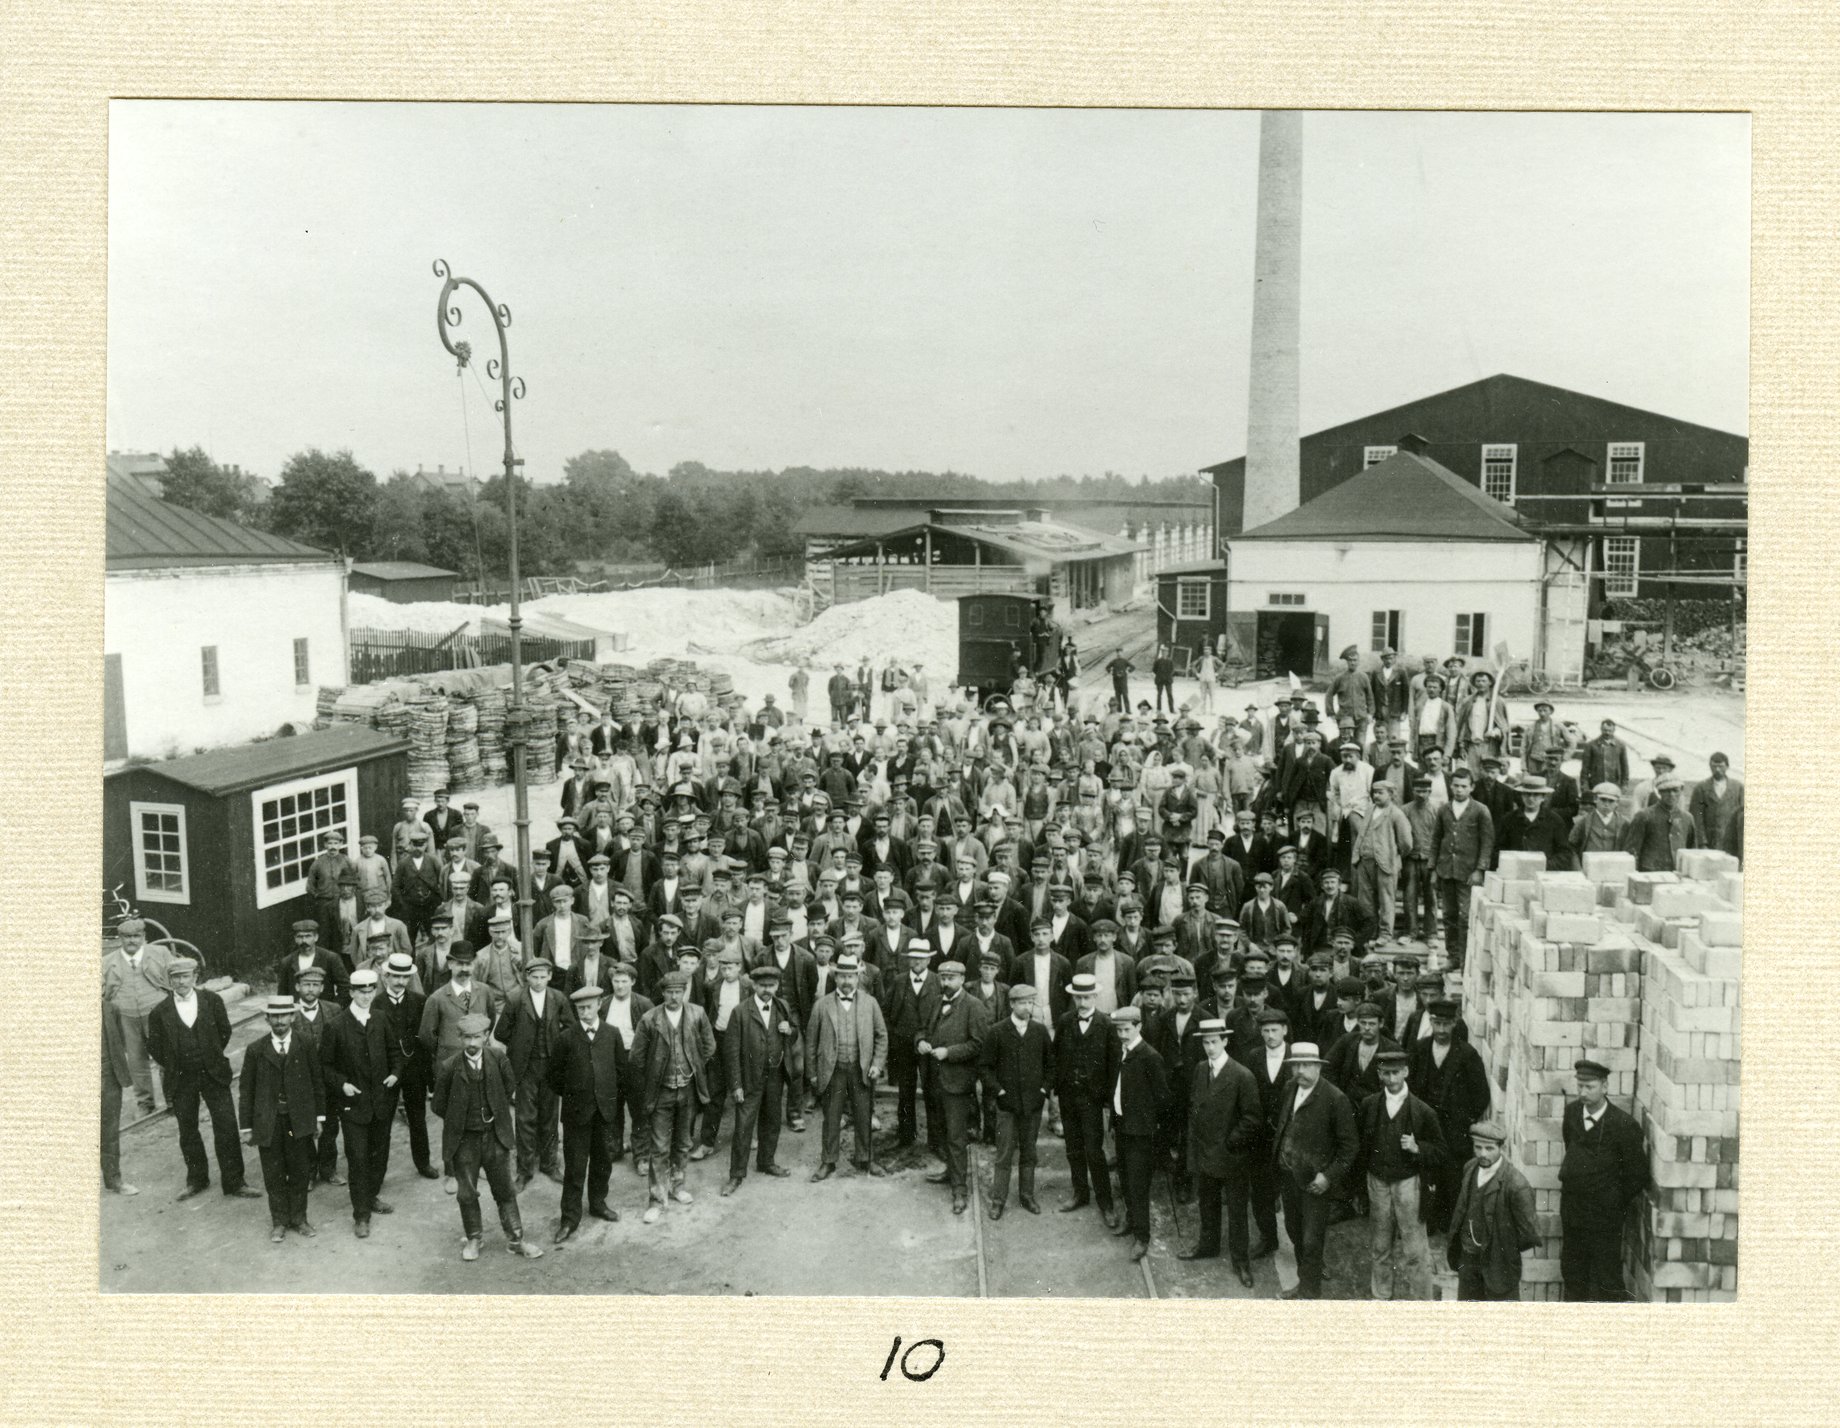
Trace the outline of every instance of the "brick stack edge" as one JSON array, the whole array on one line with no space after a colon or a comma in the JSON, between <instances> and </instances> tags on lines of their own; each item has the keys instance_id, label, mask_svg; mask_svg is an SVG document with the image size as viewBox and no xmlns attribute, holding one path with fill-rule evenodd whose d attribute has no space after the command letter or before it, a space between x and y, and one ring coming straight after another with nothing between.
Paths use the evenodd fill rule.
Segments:
<instances>
[{"instance_id":1,"label":"brick stack edge","mask_svg":"<svg viewBox=\"0 0 1840 1428\"><path fill-rule=\"evenodd\" d=\"M1637 873L1628 853L1587 853L1582 872L1548 873L1540 854L1507 853L1473 896L1470 940L1463 975L1464 1011L1473 1041L1489 1070L1511 1155L1530 1180L1545 1241L1524 1263L1522 1299L1559 1300L1561 1118L1567 1097L1575 1094L1573 1063L1585 1055L1611 1068L1610 1097L1643 1126L1653 1184L1632 1211L1626 1235L1627 1276L1636 1298L1650 1302L1722 1302L1736 1299L1742 874L1729 854L1687 849L1672 873Z\"/></svg>"}]
</instances>

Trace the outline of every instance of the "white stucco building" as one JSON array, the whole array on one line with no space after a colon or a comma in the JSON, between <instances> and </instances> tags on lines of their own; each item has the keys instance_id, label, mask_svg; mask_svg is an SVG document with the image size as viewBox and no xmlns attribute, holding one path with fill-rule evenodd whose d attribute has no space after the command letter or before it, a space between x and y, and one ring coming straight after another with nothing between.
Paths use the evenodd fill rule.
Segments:
<instances>
[{"instance_id":1,"label":"white stucco building","mask_svg":"<svg viewBox=\"0 0 1840 1428\"><path fill-rule=\"evenodd\" d=\"M1273 672L1286 668L1303 675L1333 667L1342 649L1354 644L1368 664L1383 647L1392 646L1403 659L1458 654L1481 660L1504 642L1512 658L1540 658L1545 544L1522 527L1513 511L1429 458L1403 451L1292 511L1229 540L1226 564L1226 633L1239 658Z\"/></svg>"},{"instance_id":2,"label":"white stucco building","mask_svg":"<svg viewBox=\"0 0 1840 1428\"><path fill-rule=\"evenodd\" d=\"M108 481L105 601L105 760L111 763L130 757L165 758L272 734L286 723L308 724L314 718L317 686L347 683L345 569L339 556L154 499L138 482L111 476Z\"/></svg>"}]
</instances>

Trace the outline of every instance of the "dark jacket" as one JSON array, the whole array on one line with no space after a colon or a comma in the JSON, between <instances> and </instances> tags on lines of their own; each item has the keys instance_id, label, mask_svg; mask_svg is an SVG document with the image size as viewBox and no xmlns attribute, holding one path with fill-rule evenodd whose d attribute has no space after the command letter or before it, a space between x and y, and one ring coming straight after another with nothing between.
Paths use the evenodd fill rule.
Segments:
<instances>
[{"instance_id":1,"label":"dark jacket","mask_svg":"<svg viewBox=\"0 0 1840 1428\"><path fill-rule=\"evenodd\" d=\"M672 1062L671 1031L666 1007L662 1004L649 1010L635 1027L627 1061L638 1101L648 1116L665 1088ZM690 1064L694 1091L699 1101L708 1102L713 1092L705 1069L717 1050L714 1033L707 1015L694 1001L685 1001L676 1035L683 1038L686 1056Z\"/></svg>"},{"instance_id":2,"label":"dark jacket","mask_svg":"<svg viewBox=\"0 0 1840 1428\"><path fill-rule=\"evenodd\" d=\"M1610 1103L1593 1130L1585 1133L1582 1100L1567 1103L1562 1120L1562 1135L1565 1151L1559 1174L1561 1189L1561 1223L1567 1227L1604 1230L1620 1225L1629 1203L1649 1185L1649 1170L1642 1132L1632 1116Z\"/></svg>"},{"instance_id":3,"label":"dark jacket","mask_svg":"<svg viewBox=\"0 0 1840 1428\"><path fill-rule=\"evenodd\" d=\"M1192 1071L1189 1083L1188 1132L1188 1168L1219 1179L1257 1150L1264 1139L1264 1114L1258 1086L1252 1072L1244 1065L1227 1057L1219 1074L1214 1074L1204 1058Z\"/></svg>"},{"instance_id":4,"label":"dark jacket","mask_svg":"<svg viewBox=\"0 0 1840 1428\"><path fill-rule=\"evenodd\" d=\"M1348 1096L1353 1104L1359 1105L1367 1096L1378 1093L1381 1088L1378 1076L1378 1057L1381 1052L1401 1049L1383 1030L1365 1069L1360 1066L1360 1038L1358 1030L1341 1036L1325 1053L1324 1078L1332 1082Z\"/></svg>"},{"instance_id":5,"label":"dark jacket","mask_svg":"<svg viewBox=\"0 0 1840 1428\"><path fill-rule=\"evenodd\" d=\"M1077 1010L1070 1011L1056 1022L1055 1045L1056 1091L1062 1097L1109 1106L1122 1050L1108 1014L1095 1009L1087 1031L1081 1035Z\"/></svg>"},{"instance_id":6,"label":"dark jacket","mask_svg":"<svg viewBox=\"0 0 1840 1428\"><path fill-rule=\"evenodd\" d=\"M1531 1186L1519 1168L1505 1158L1487 1185L1477 1189L1480 1161L1473 1159L1465 1166L1450 1222L1447 1256L1451 1269L1460 1269L1466 1243L1465 1229L1475 1208L1486 1229L1488 1243L1482 1258L1485 1285L1492 1294L1505 1295L1518 1288L1522 1273L1522 1255L1525 1250L1538 1248L1542 1244Z\"/></svg>"},{"instance_id":7,"label":"dark jacket","mask_svg":"<svg viewBox=\"0 0 1840 1428\"><path fill-rule=\"evenodd\" d=\"M239 1124L252 1133L253 1143L261 1148L277 1144L280 1136L290 1135L296 1139L310 1139L317 1134L320 1118L326 1114L327 1102L315 1043L295 1030L291 1034L286 1062L275 1052L271 1035L265 1034L246 1049L239 1079ZM281 1100L288 1102L285 1123L279 1110Z\"/></svg>"},{"instance_id":8,"label":"dark jacket","mask_svg":"<svg viewBox=\"0 0 1840 1428\"><path fill-rule=\"evenodd\" d=\"M226 1054L231 1032L227 1009L219 995L199 986L196 990L198 1012L193 1029L202 1057L201 1075L203 1079L227 1086L231 1080L231 1070ZM171 996L153 1008L148 1018L147 1044L149 1053L166 1078L173 1077L178 1067L178 1040L185 1032Z\"/></svg>"},{"instance_id":9,"label":"dark jacket","mask_svg":"<svg viewBox=\"0 0 1840 1428\"><path fill-rule=\"evenodd\" d=\"M1055 1081L1054 1045L1044 1025L1031 1019L1019 1033L1013 1019L1006 1015L986 1034L981 1055L986 1085L995 1087L999 1110L1026 1115L1040 1112Z\"/></svg>"},{"instance_id":10,"label":"dark jacket","mask_svg":"<svg viewBox=\"0 0 1840 1428\"><path fill-rule=\"evenodd\" d=\"M1050 987L1036 987L1038 998L1045 996L1050 1021L1057 1023L1071 1007L1070 982L1074 961L1057 950L1050 953ZM1006 980L1011 986L1020 983L1035 985L1035 953L1033 945L1026 946L1012 959ZM1070 918L1069 933L1077 925ZM1083 933L1085 925L1077 924Z\"/></svg>"},{"instance_id":11,"label":"dark jacket","mask_svg":"<svg viewBox=\"0 0 1840 1428\"><path fill-rule=\"evenodd\" d=\"M1161 1123L1170 1097L1169 1072L1162 1058L1147 1042L1141 1041L1128 1052L1121 1052L1118 1070L1119 1102L1123 1109L1114 1119L1115 1132L1120 1135L1153 1136Z\"/></svg>"},{"instance_id":12,"label":"dark jacket","mask_svg":"<svg viewBox=\"0 0 1840 1428\"><path fill-rule=\"evenodd\" d=\"M319 1050L329 1103L336 1103L344 1120L368 1125L380 1118L386 1120L394 1115L404 1060L402 1048L391 1021L373 1001L368 1021L362 1025L349 1011L330 1024L322 1035ZM345 1094L344 1084L355 1086L358 1095ZM384 1085L390 1077L398 1077L398 1084Z\"/></svg>"},{"instance_id":13,"label":"dark jacket","mask_svg":"<svg viewBox=\"0 0 1840 1428\"><path fill-rule=\"evenodd\" d=\"M1440 881L1449 880L1466 881L1474 875L1487 870L1491 864L1494 845L1494 822L1487 808L1472 796L1460 817L1455 812L1454 804L1448 803L1438 809L1430 856L1436 876Z\"/></svg>"},{"instance_id":14,"label":"dark jacket","mask_svg":"<svg viewBox=\"0 0 1840 1428\"><path fill-rule=\"evenodd\" d=\"M1321 1077L1300 1110L1295 1107L1296 1089L1294 1081L1282 1095L1274 1139L1274 1152L1280 1170L1289 1171L1301 1182L1309 1184L1317 1173L1323 1174L1332 1187L1342 1181L1360 1153L1360 1140L1354 1111L1347 1097L1326 1076Z\"/></svg>"},{"instance_id":15,"label":"dark jacket","mask_svg":"<svg viewBox=\"0 0 1840 1428\"><path fill-rule=\"evenodd\" d=\"M539 1021L527 988L513 992L496 1017L493 1037L504 1044L515 1082L521 1082L527 1073L538 1042ZM572 1004L553 978L546 990L542 1022L547 1024L550 1055L554 1054L564 1028L576 1020Z\"/></svg>"},{"instance_id":16,"label":"dark jacket","mask_svg":"<svg viewBox=\"0 0 1840 1428\"><path fill-rule=\"evenodd\" d=\"M941 985L937 976L929 971L917 998L912 983L904 968L885 979L878 998L884 1013L891 1053L910 1054L921 1033L930 1025L941 994Z\"/></svg>"},{"instance_id":17,"label":"dark jacket","mask_svg":"<svg viewBox=\"0 0 1840 1428\"><path fill-rule=\"evenodd\" d=\"M788 1076L795 1087L804 1085L802 1023L783 997L777 994L771 1000L770 1025L763 1024L758 1007L756 990L750 987L739 1006L731 1013L727 1027L720 1037L727 1092L741 1090L751 1097L760 1093L773 1075Z\"/></svg>"},{"instance_id":18,"label":"dark jacket","mask_svg":"<svg viewBox=\"0 0 1840 1428\"><path fill-rule=\"evenodd\" d=\"M426 915L440 902L447 887L445 868L440 859L430 854L424 854L418 869L412 856L406 856L397 863L392 876L392 905L398 916L409 914Z\"/></svg>"},{"instance_id":19,"label":"dark jacket","mask_svg":"<svg viewBox=\"0 0 1840 1428\"><path fill-rule=\"evenodd\" d=\"M560 1043L553 1049L546 1073L547 1084L559 1095L561 1124L580 1127L591 1122L597 1112L605 1122L617 1122L620 1085L626 1070L626 1053L617 1031L601 1021L591 1043L579 1021L573 1021L562 1030Z\"/></svg>"},{"instance_id":20,"label":"dark jacket","mask_svg":"<svg viewBox=\"0 0 1840 1428\"><path fill-rule=\"evenodd\" d=\"M971 1094L975 1089L983 1042L990 1028L990 1012L982 1000L961 990L948 1009L942 998L934 1003L931 1021L922 1038L935 1048L946 1048L944 1059L926 1058L921 1064L928 1069L933 1087L942 1094Z\"/></svg>"},{"instance_id":21,"label":"dark jacket","mask_svg":"<svg viewBox=\"0 0 1840 1428\"><path fill-rule=\"evenodd\" d=\"M427 1049L420 1043L419 1036L426 996L411 989L406 989L399 1005L391 1001L387 989L379 992L372 1004L373 1011L384 1019L392 1036L398 1043L402 1061L401 1073L404 1078L419 1077L423 1086L427 1086L433 1067Z\"/></svg>"},{"instance_id":22,"label":"dark jacket","mask_svg":"<svg viewBox=\"0 0 1840 1428\"><path fill-rule=\"evenodd\" d=\"M1405 1168L1413 1177L1441 1167L1446 1157L1445 1141L1441 1125L1434 1110L1410 1091L1408 1087L1398 1123L1391 1122L1386 1114L1384 1091L1371 1095L1361 1103L1357 1116L1361 1145L1358 1168L1362 1174L1378 1174L1376 1156L1383 1146L1383 1138L1392 1133L1412 1135L1418 1148L1414 1153L1393 1148L1403 1159ZM1421 1209L1429 1207L1421 1197Z\"/></svg>"},{"instance_id":23,"label":"dark jacket","mask_svg":"<svg viewBox=\"0 0 1840 1428\"><path fill-rule=\"evenodd\" d=\"M1466 1145L1470 1128L1489 1114L1492 1103L1491 1084L1477 1049L1454 1037L1441 1068L1435 1064L1432 1038L1426 1037L1409 1042L1408 1084L1414 1094L1432 1106L1442 1124L1446 1146L1454 1153Z\"/></svg>"},{"instance_id":24,"label":"dark jacket","mask_svg":"<svg viewBox=\"0 0 1840 1428\"><path fill-rule=\"evenodd\" d=\"M1333 905L1320 895L1309 903L1302 914L1300 936L1304 948L1309 952L1329 945L1335 931L1345 928L1354 936L1354 950L1358 958L1376 932L1375 914L1344 885L1338 892Z\"/></svg>"},{"instance_id":25,"label":"dark jacket","mask_svg":"<svg viewBox=\"0 0 1840 1428\"><path fill-rule=\"evenodd\" d=\"M430 1100L435 1114L443 1120L442 1161L450 1162L459 1149L466 1130L467 1114L472 1101L471 1081L462 1072L466 1058L463 1049L444 1057L437 1066ZM482 1049L482 1084L485 1103L482 1113L490 1122L485 1129L508 1151L515 1147L513 1116L515 1083L507 1055L490 1043Z\"/></svg>"},{"instance_id":26,"label":"dark jacket","mask_svg":"<svg viewBox=\"0 0 1840 1428\"><path fill-rule=\"evenodd\" d=\"M1638 872L1671 871L1675 870L1675 853L1698 846L1698 839L1691 820L1685 812L1669 809L1658 803L1638 812L1631 820L1624 834L1623 850L1634 855Z\"/></svg>"},{"instance_id":27,"label":"dark jacket","mask_svg":"<svg viewBox=\"0 0 1840 1428\"><path fill-rule=\"evenodd\" d=\"M1268 1077L1264 1046L1260 1044L1250 1055L1239 1058L1251 1075L1260 1101L1261 1125L1257 1138L1257 1150L1269 1158L1275 1145L1277 1126L1282 1108L1288 1097L1293 1080L1292 1069L1288 1061L1282 1062L1276 1081ZM1285 1049L1288 1056L1289 1045L1288 1041Z\"/></svg>"},{"instance_id":28,"label":"dark jacket","mask_svg":"<svg viewBox=\"0 0 1840 1428\"><path fill-rule=\"evenodd\" d=\"M330 1001L345 1002L349 999L348 974L344 959L338 954L323 946L315 947L313 963L326 974L324 998ZM275 966L276 990L279 995L292 995L298 968L298 952L292 947Z\"/></svg>"}]
</instances>

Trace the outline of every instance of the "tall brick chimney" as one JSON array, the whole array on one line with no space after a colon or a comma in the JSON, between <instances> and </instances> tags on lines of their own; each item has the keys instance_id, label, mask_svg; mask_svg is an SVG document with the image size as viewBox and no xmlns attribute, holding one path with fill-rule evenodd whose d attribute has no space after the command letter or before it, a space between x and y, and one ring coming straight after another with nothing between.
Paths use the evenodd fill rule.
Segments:
<instances>
[{"instance_id":1,"label":"tall brick chimney","mask_svg":"<svg viewBox=\"0 0 1840 1428\"><path fill-rule=\"evenodd\" d=\"M1261 118L1247 443L1242 529L1251 530L1287 513L1300 504L1299 401L1302 154L1302 114L1297 111L1265 111Z\"/></svg>"}]
</instances>

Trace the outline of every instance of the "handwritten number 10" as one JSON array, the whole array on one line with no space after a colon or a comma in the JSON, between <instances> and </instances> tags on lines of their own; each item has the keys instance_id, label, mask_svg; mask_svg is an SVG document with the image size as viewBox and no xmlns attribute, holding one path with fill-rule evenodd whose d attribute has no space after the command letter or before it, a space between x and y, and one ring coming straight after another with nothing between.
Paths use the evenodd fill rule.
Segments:
<instances>
[{"instance_id":1,"label":"handwritten number 10","mask_svg":"<svg viewBox=\"0 0 1840 1428\"><path fill-rule=\"evenodd\" d=\"M900 1371L903 1377L914 1382L924 1382L931 1378L943 1364L945 1349L942 1341L938 1339L925 1339L913 1342L903 1354L901 1337L896 1335L879 1377L880 1381L887 1381L890 1371L895 1367L898 1354ZM929 1348L934 1352L931 1363L923 1368L917 1368L913 1361L914 1352Z\"/></svg>"}]
</instances>

